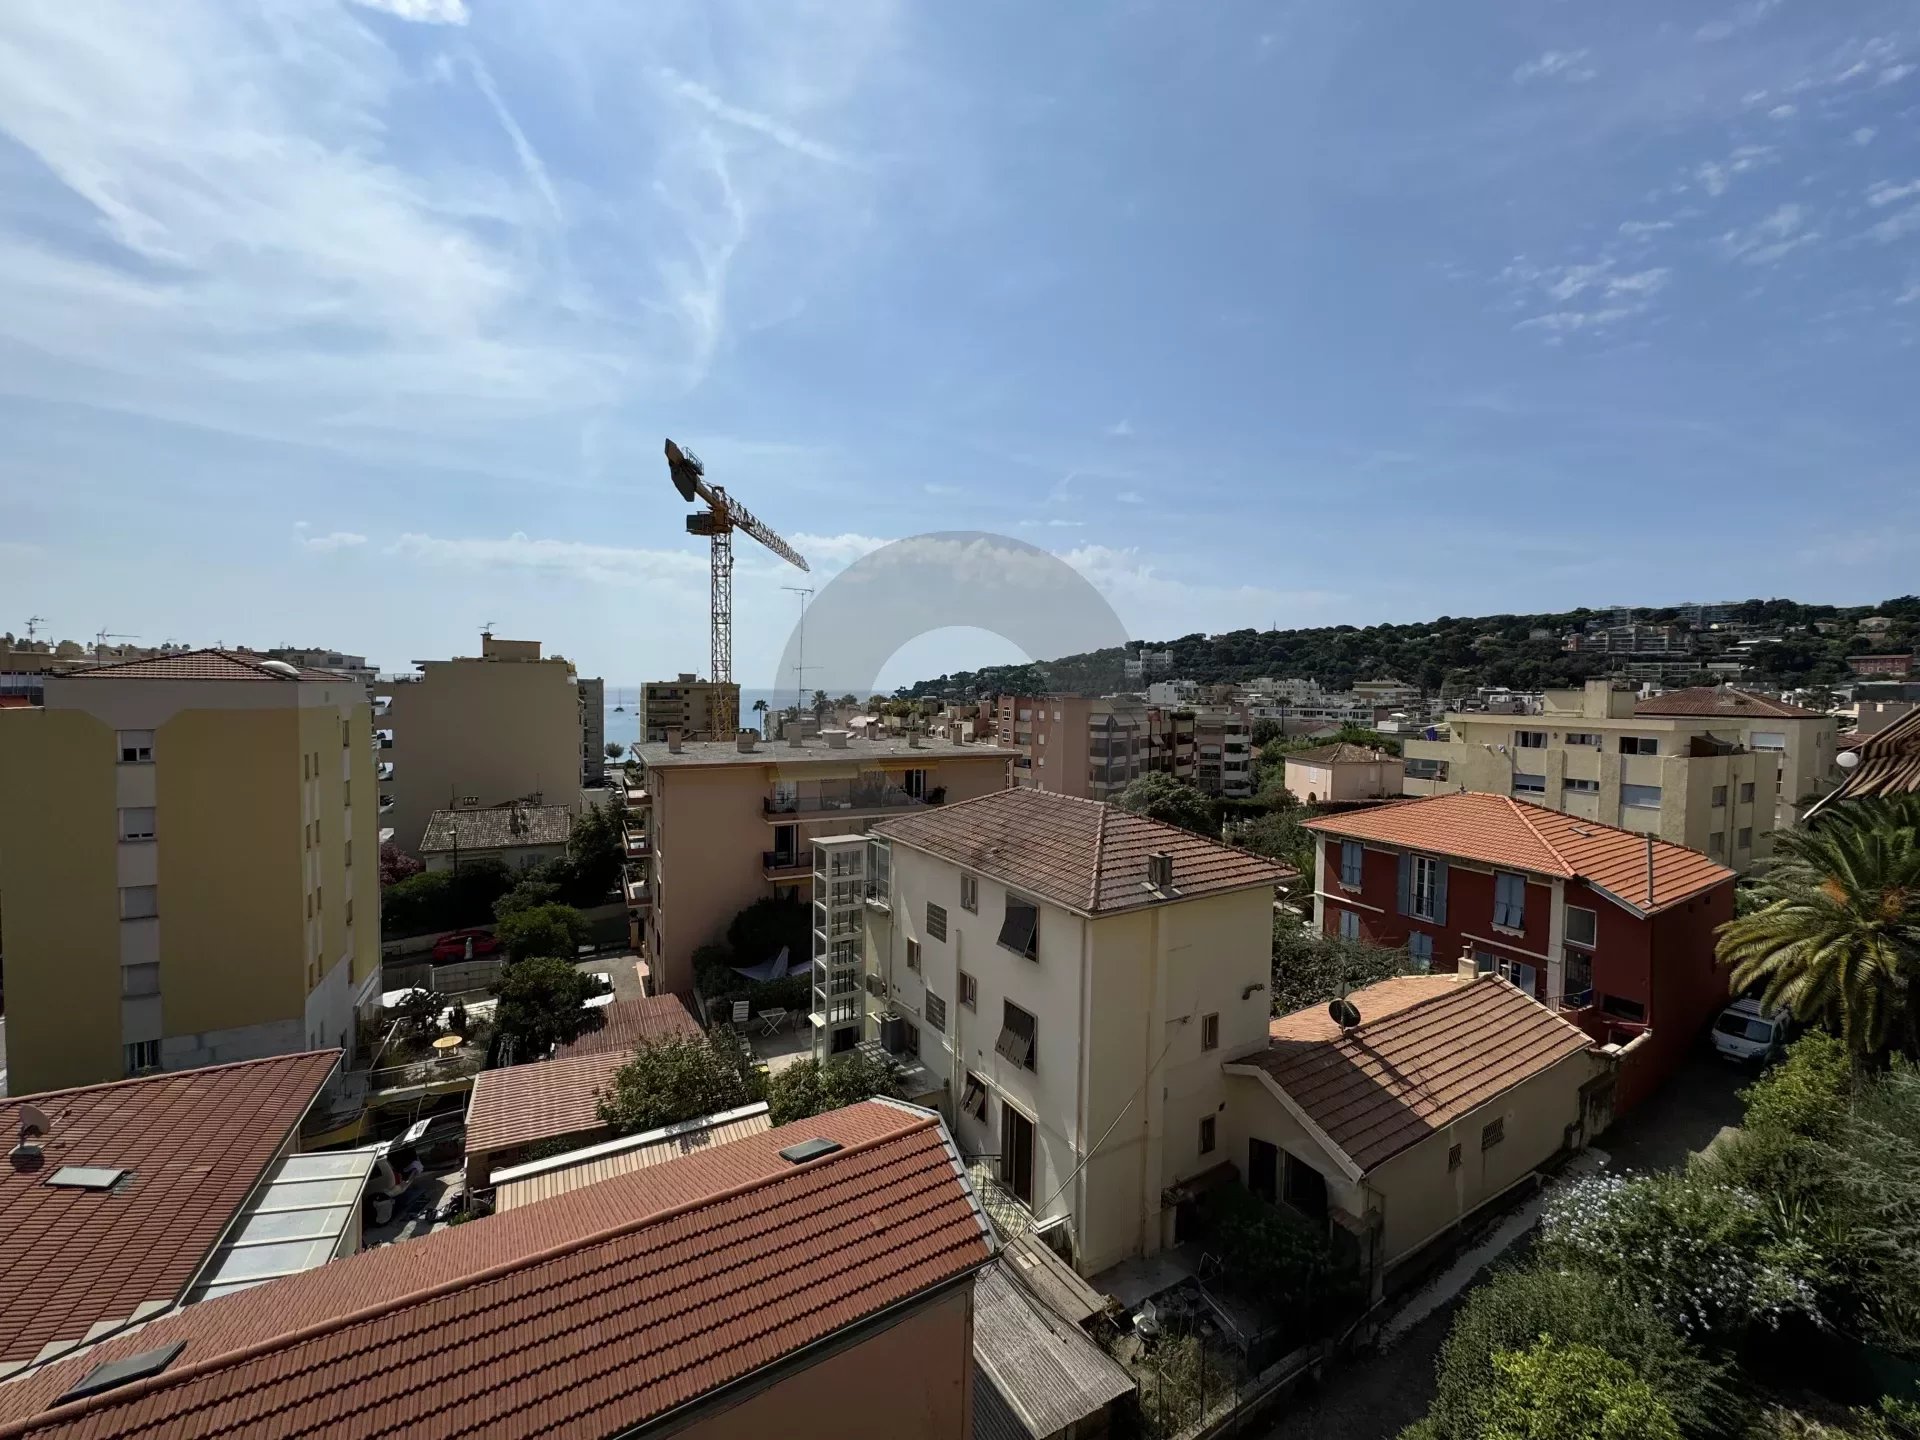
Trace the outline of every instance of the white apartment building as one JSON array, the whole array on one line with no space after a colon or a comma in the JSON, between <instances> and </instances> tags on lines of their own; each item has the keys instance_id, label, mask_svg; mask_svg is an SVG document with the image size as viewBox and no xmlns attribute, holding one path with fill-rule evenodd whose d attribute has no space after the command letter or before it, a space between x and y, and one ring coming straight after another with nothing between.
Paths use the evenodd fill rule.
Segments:
<instances>
[{"instance_id":1,"label":"white apartment building","mask_svg":"<svg viewBox=\"0 0 1920 1440\"><path fill-rule=\"evenodd\" d=\"M1225 1059L1263 1049L1267 1042L1273 891L1286 872L1265 859L1093 801L1030 789L1013 789L872 825L861 870L865 903L857 971L846 948L814 970L826 1053L883 1036L942 1093L963 1153L991 1158L976 1177L998 1225L1049 1232L1084 1275L1174 1243L1169 1189L1222 1163L1229 1155ZM830 882L816 909L816 946L854 940L847 894L835 900ZM831 877L844 844L829 838L816 851L816 870Z\"/></svg>"}]
</instances>

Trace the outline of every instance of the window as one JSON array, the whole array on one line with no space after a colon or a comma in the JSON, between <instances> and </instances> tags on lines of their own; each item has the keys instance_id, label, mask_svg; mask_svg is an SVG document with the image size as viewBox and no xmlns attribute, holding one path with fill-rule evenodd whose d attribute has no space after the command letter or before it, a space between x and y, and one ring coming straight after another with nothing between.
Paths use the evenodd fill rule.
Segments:
<instances>
[{"instance_id":1,"label":"window","mask_svg":"<svg viewBox=\"0 0 1920 1440\"><path fill-rule=\"evenodd\" d=\"M1416 969L1423 973L1430 972L1433 952L1433 936L1427 932L1413 931L1408 936L1407 949Z\"/></svg>"},{"instance_id":2,"label":"window","mask_svg":"<svg viewBox=\"0 0 1920 1440\"><path fill-rule=\"evenodd\" d=\"M1623 784L1620 788L1622 808L1660 809L1662 802L1662 788L1658 786Z\"/></svg>"},{"instance_id":3,"label":"window","mask_svg":"<svg viewBox=\"0 0 1920 1440\"><path fill-rule=\"evenodd\" d=\"M1602 1012L1613 1017L1635 1023L1645 1022L1645 1004L1625 998L1609 995L1602 998L1600 1005Z\"/></svg>"},{"instance_id":4,"label":"window","mask_svg":"<svg viewBox=\"0 0 1920 1440\"><path fill-rule=\"evenodd\" d=\"M1030 1070L1037 1069L1037 1021L1033 1015L1010 1001L1004 1001L1003 1006L1003 1027L995 1046L996 1052L1014 1064Z\"/></svg>"},{"instance_id":5,"label":"window","mask_svg":"<svg viewBox=\"0 0 1920 1440\"><path fill-rule=\"evenodd\" d=\"M929 902L926 908L926 932L930 937L944 942L948 939L947 922L947 913L943 907Z\"/></svg>"},{"instance_id":6,"label":"window","mask_svg":"<svg viewBox=\"0 0 1920 1440\"><path fill-rule=\"evenodd\" d=\"M343 779L343 806L351 808L351 783L350 779Z\"/></svg>"},{"instance_id":7,"label":"window","mask_svg":"<svg viewBox=\"0 0 1920 1440\"><path fill-rule=\"evenodd\" d=\"M157 886L131 886L119 888L120 919L127 920L157 917Z\"/></svg>"},{"instance_id":8,"label":"window","mask_svg":"<svg viewBox=\"0 0 1920 1440\"><path fill-rule=\"evenodd\" d=\"M962 909L971 913L978 913L978 894L977 877L964 873L960 876L960 903Z\"/></svg>"},{"instance_id":9,"label":"window","mask_svg":"<svg viewBox=\"0 0 1920 1440\"><path fill-rule=\"evenodd\" d=\"M1751 782L1743 782L1739 788L1739 802L1745 804L1751 804L1755 798L1755 784Z\"/></svg>"},{"instance_id":10,"label":"window","mask_svg":"<svg viewBox=\"0 0 1920 1440\"><path fill-rule=\"evenodd\" d=\"M1445 892L1446 874L1444 864L1429 856L1413 855L1402 858L1402 912L1445 925Z\"/></svg>"},{"instance_id":11,"label":"window","mask_svg":"<svg viewBox=\"0 0 1920 1440\"><path fill-rule=\"evenodd\" d=\"M1782 751L1786 750L1786 736L1784 732L1750 732L1748 739L1749 747L1754 750Z\"/></svg>"},{"instance_id":12,"label":"window","mask_svg":"<svg viewBox=\"0 0 1920 1440\"><path fill-rule=\"evenodd\" d=\"M977 1010L977 980L971 975L963 971L959 975L959 1001L968 1010Z\"/></svg>"},{"instance_id":13,"label":"window","mask_svg":"<svg viewBox=\"0 0 1920 1440\"><path fill-rule=\"evenodd\" d=\"M1341 842L1339 882L1344 886L1356 889L1362 887L1364 847L1360 841L1348 840Z\"/></svg>"},{"instance_id":14,"label":"window","mask_svg":"<svg viewBox=\"0 0 1920 1440\"><path fill-rule=\"evenodd\" d=\"M1742 850L1751 850L1753 843L1753 827L1743 827L1738 830L1737 845Z\"/></svg>"},{"instance_id":15,"label":"window","mask_svg":"<svg viewBox=\"0 0 1920 1440\"><path fill-rule=\"evenodd\" d=\"M1597 916L1593 910L1568 906L1565 911L1565 938L1567 943L1590 948L1596 944Z\"/></svg>"},{"instance_id":16,"label":"window","mask_svg":"<svg viewBox=\"0 0 1920 1440\"><path fill-rule=\"evenodd\" d=\"M1597 794L1600 788L1598 780L1567 778L1562 781L1563 793L1572 794Z\"/></svg>"},{"instance_id":17,"label":"window","mask_svg":"<svg viewBox=\"0 0 1920 1440\"><path fill-rule=\"evenodd\" d=\"M1514 732L1514 744L1516 748L1533 749L1546 749L1548 744L1548 732L1533 730L1522 730Z\"/></svg>"},{"instance_id":18,"label":"window","mask_svg":"<svg viewBox=\"0 0 1920 1440\"><path fill-rule=\"evenodd\" d=\"M117 740L120 763L151 763L153 759L153 732L149 730L118 731Z\"/></svg>"},{"instance_id":19,"label":"window","mask_svg":"<svg viewBox=\"0 0 1920 1440\"><path fill-rule=\"evenodd\" d=\"M918 1027L903 1020L901 1024L902 1034L900 1053L918 1059L920 1052L920 1033Z\"/></svg>"},{"instance_id":20,"label":"window","mask_svg":"<svg viewBox=\"0 0 1920 1440\"><path fill-rule=\"evenodd\" d=\"M1724 808L1728 798L1728 787L1724 785L1712 787L1710 804L1712 808Z\"/></svg>"},{"instance_id":21,"label":"window","mask_svg":"<svg viewBox=\"0 0 1920 1440\"><path fill-rule=\"evenodd\" d=\"M1589 732L1567 732L1565 739L1567 745L1588 747L1597 749L1602 747L1602 738L1600 734Z\"/></svg>"},{"instance_id":22,"label":"window","mask_svg":"<svg viewBox=\"0 0 1920 1440\"><path fill-rule=\"evenodd\" d=\"M943 998L929 992L925 996L924 1014L927 1024L936 1031L944 1033L946 1028L946 1004Z\"/></svg>"},{"instance_id":23,"label":"window","mask_svg":"<svg viewBox=\"0 0 1920 1440\"><path fill-rule=\"evenodd\" d=\"M155 839L155 811L151 806L119 809L120 837L121 841L148 841Z\"/></svg>"},{"instance_id":24,"label":"window","mask_svg":"<svg viewBox=\"0 0 1920 1440\"><path fill-rule=\"evenodd\" d=\"M341 723L341 744L343 749L349 748L351 743L351 726L349 720L343 719Z\"/></svg>"},{"instance_id":25,"label":"window","mask_svg":"<svg viewBox=\"0 0 1920 1440\"><path fill-rule=\"evenodd\" d=\"M122 967L122 998L135 998L160 995L160 965L156 962L129 965Z\"/></svg>"},{"instance_id":26,"label":"window","mask_svg":"<svg viewBox=\"0 0 1920 1440\"><path fill-rule=\"evenodd\" d=\"M1625 755L1657 755L1659 751L1658 741L1656 737L1636 736L1620 736L1618 746L1619 753Z\"/></svg>"},{"instance_id":27,"label":"window","mask_svg":"<svg viewBox=\"0 0 1920 1440\"><path fill-rule=\"evenodd\" d=\"M1449 777L1449 761L1434 759L1410 758L1403 761L1403 774L1410 779L1446 782Z\"/></svg>"},{"instance_id":28,"label":"window","mask_svg":"<svg viewBox=\"0 0 1920 1440\"><path fill-rule=\"evenodd\" d=\"M1282 1198L1289 1206L1312 1218L1324 1219L1329 1209L1325 1178L1320 1172L1291 1154L1283 1151L1284 1163L1282 1174Z\"/></svg>"},{"instance_id":29,"label":"window","mask_svg":"<svg viewBox=\"0 0 1920 1440\"><path fill-rule=\"evenodd\" d=\"M311 779L310 756L303 752L302 760L303 762L303 782Z\"/></svg>"},{"instance_id":30,"label":"window","mask_svg":"<svg viewBox=\"0 0 1920 1440\"><path fill-rule=\"evenodd\" d=\"M1723 831L1713 831L1708 838L1708 853L1712 855L1719 855L1725 852L1725 835Z\"/></svg>"},{"instance_id":31,"label":"window","mask_svg":"<svg viewBox=\"0 0 1920 1440\"><path fill-rule=\"evenodd\" d=\"M1504 1137L1504 1117L1499 1117L1483 1125L1481 1135L1481 1148L1484 1152L1501 1143Z\"/></svg>"},{"instance_id":32,"label":"window","mask_svg":"<svg viewBox=\"0 0 1920 1440\"><path fill-rule=\"evenodd\" d=\"M1513 930L1524 929L1525 878L1517 873L1496 873L1495 902L1492 924Z\"/></svg>"},{"instance_id":33,"label":"window","mask_svg":"<svg viewBox=\"0 0 1920 1440\"><path fill-rule=\"evenodd\" d=\"M909 970L917 972L921 969L920 943L915 939L909 937L906 941L906 965Z\"/></svg>"},{"instance_id":34,"label":"window","mask_svg":"<svg viewBox=\"0 0 1920 1440\"><path fill-rule=\"evenodd\" d=\"M1037 959L1038 910L1036 905L1009 894L1006 899L1003 923L998 936L998 943L1030 959Z\"/></svg>"},{"instance_id":35,"label":"window","mask_svg":"<svg viewBox=\"0 0 1920 1440\"><path fill-rule=\"evenodd\" d=\"M866 898L885 905L890 899L890 846L886 841L869 841L866 886Z\"/></svg>"},{"instance_id":36,"label":"window","mask_svg":"<svg viewBox=\"0 0 1920 1440\"><path fill-rule=\"evenodd\" d=\"M350 838L345 842L344 849L344 863L347 868L351 868L352 864L352 842Z\"/></svg>"},{"instance_id":37,"label":"window","mask_svg":"<svg viewBox=\"0 0 1920 1440\"><path fill-rule=\"evenodd\" d=\"M129 1043L123 1047L127 1075L132 1076L158 1069L160 1065L160 1040L154 1040Z\"/></svg>"},{"instance_id":38,"label":"window","mask_svg":"<svg viewBox=\"0 0 1920 1440\"><path fill-rule=\"evenodd\" d=\"M1512 793L1516 795L1544 795L1546 791L1546 779L1544 775L1515 771L1512 777Z\"/></svg>"},{"instance_id":39,"label":"window","mask_svg":"<svg viewBox=\"0 0 1920 1440\"><path fill-rule=\"evenodd\" d=\"M984 1122L987 1115L987 1092L984 1082L972 1072L966 1072L960 1109L976 1119Z\"/></svg>"},{"instance_id":40,"label":"window","mask_svg":"<svg viewBox=\"0 0 1920 1440\"><path fill-rule=\"evenodd\" d=\"M1461 1167L1462 1159L1462 1146L1458 1143L1454 1143L1449 1147L1447 1167L1449 1172L1457 1171Z\"/></svg>"},{"instance_id":41,"label":"window","mask_svg":"<svg viewBox=\"0 0 1920 1440\"><path fill-rule=\"evenodd\" d=\"M1217 1136L1216 1117L1212 1115L1201 1117L1199 1124L1199 1153L1203 1155L1212 1153L1215 1149Z\"/></svg>"},{"instance_id":42,"label":"window","mask_svg":"<svg viewBox=\"0 0 1920 1440\"><path fill-rule=\"evenodd\" d=\"M1204 1052L1217 1049L1219 1045L1219 1016L1217 1012L1202 1016L1201 1047Z\"/></svg>"},{"instance_id":43,"label":"window","mask_svg":"<svg viewBox=\"0 0 1920 1440\"><path fill-rule=\"evenodd\" d=\"M1342 939L1357 940L1361 938L1360 916L1356 911L1342 910L1339 914L1339 932Z\"/></svg>"}]
</instances>

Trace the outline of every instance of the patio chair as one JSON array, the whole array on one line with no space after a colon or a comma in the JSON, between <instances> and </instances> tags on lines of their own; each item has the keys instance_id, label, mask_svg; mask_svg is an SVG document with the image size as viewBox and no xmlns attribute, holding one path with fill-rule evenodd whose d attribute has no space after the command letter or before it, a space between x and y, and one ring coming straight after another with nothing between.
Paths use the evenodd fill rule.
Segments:
<instances>
[{"instance_id":1,"label":"patio chair","mask_svg":"<svg viewBox=\"0 0 1920 1440\"><path fill-rule=\"evenodd\" d=\"M745 1027L749 1023L750 1009L750 1002L744 999L733 1001L732 1012L732 1023L735 1028Z\"/></svg>"},{"instance_id":2,"label":"patio chair","mask_svg":"<svg viewBox=\"0 0 1920 1440\"><path fill-rule=\"evenodd\" d=\"M778 1007L762 1009L759 1017L763 1024L762 1035L773 1035L786 1020L789 1013L787 1009Z\"/></svg>"}]
</instances>

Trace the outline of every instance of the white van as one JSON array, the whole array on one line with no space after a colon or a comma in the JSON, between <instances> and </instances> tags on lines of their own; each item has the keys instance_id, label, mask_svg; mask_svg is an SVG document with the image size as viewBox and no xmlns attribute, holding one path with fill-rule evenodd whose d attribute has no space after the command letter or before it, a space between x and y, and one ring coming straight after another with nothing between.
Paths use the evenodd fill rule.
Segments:
<instances>
[{"instance_id":1,"label":"white van","mask_svg":"<svg viewBox=\"0 0 1920 1440\"><path fill-rule=\"evenodd\" d=\"M1790 1013L1786 1006L1767 1012L1756 999L1743 998L1729 1005L1718 1018L1713 1028L1713 1041L1716 1050L1722 1057L1742 1062L1767 1063L1779 1057L1785 1050Z\"/></svg>"}]
</instances>

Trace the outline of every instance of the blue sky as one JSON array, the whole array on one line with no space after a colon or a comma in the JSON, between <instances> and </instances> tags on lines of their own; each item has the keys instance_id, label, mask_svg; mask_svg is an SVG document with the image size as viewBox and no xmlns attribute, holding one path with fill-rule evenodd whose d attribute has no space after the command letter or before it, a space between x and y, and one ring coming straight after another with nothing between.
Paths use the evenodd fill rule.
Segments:
<instances>
[{"instance_id":1,"label":"blue sky","mask_svg":"<svg viewBox=\"0 0 1920 1440\"><path fill-rule=\"evenodd\" d=\"M659 454L669 433L813 560L820 578L881 541L931 529L1000 530L1060 552L1105 591L1134 635L1767 594L1860 603L1912 589L1920 545L1915 340L1920 331L1920 21L1910 4L1191 4L594 3L522 0L169 0L164 6L11 0L0 29L0 629L44 613L60 633L346 646L386 664L471 650L480 624L542 639L617 682L705 665L706 566ZM794 616L796 573L741 545L735 673L764 685ZM960 629L915 642L889 679L1012 656L1006 644Z\"/></svg>"}]
</instances>

